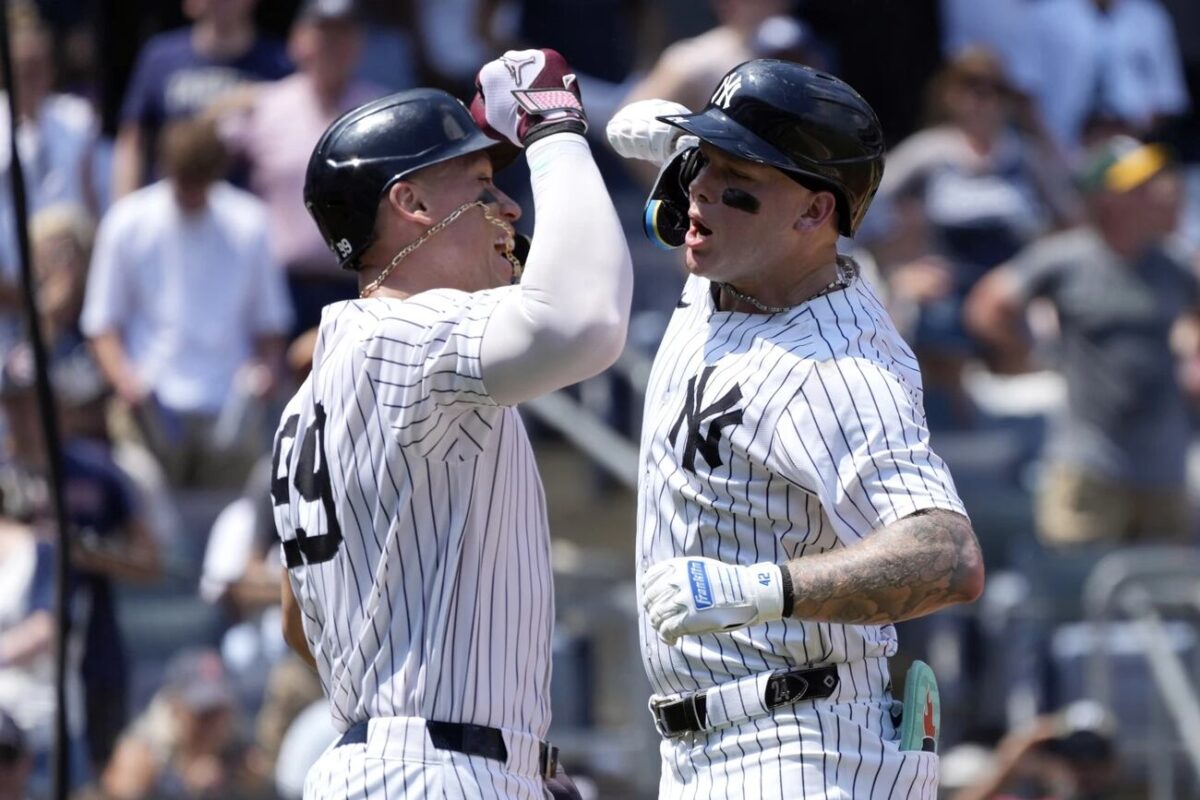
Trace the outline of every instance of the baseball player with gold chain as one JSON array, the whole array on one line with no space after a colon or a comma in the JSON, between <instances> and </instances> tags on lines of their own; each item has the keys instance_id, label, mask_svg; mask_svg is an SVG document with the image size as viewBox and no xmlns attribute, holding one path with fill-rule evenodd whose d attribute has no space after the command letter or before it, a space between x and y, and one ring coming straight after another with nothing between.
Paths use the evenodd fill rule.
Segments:
<instances>
[{"instance_id":1,"label":"baseball player with gold chain","mask_svg":"<svg viewBox=\"0 0 1200 800\"><path fill-rule=\"evenodd\" d=\"M419 89L391 95L345 114L326 131L311 157L305 188L306 205L341 265L358 273L361 298L325 308L310 376L287 406L275 440L272 496L287 569L283 584L286 638L319 672L340 738L312 767L305 782L305 798L499 798L523 800L579 796L556 768L556 750L547 740L553 592L545 496L516 403L593 376L613 362L623 347L631 294L631 264L619 221L584 138L586 119L573 74L555 51L512 51L482 67L472 110L442 91ZM532 244L523 263L517 258L514 228L521 209L493 183L493 173L519 149L526 151L537 215ZM576 247L580 230L592 233L592 247Z\"/></svg>"},{"instance_id":2,"label":"baseball player with gold chain","mask_svg":"<svg viewBox=\"0 0 1200 800\"><path fill-rule=\"evenodd\" d=\"M883 171L883 137L874 111L840 79L789 62L758 60L728 72L699 114L662 101L642 101L618 112L607 133L619 153L664 164L646 210L646 233L665 246L684 246L689 278L659 349L647 391L642 440L637 540L642 657L654 691L650 706L662 738L660 798L935 798L938 756L924 748L901 750L899 704L893 701L887 659L897 651L894 623L975 598L982 591L983 569L978 544L946 466L930 447L917 364L853 259L837 252L838 237L854 235Z\"/></svg>"}]
</instances>

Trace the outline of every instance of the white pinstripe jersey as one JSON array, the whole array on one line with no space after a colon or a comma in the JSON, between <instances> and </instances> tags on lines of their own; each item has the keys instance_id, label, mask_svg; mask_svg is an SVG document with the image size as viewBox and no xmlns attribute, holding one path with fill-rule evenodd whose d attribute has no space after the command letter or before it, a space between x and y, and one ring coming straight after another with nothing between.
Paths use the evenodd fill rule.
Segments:
<instances>
[{"instance_id":1,"label":"white pinstripe jersey","mask_svg":"<svg viewBox=\"0 0 1200 800\"><path fill-rule=\"evenodd\" d=\"M639 577L653 563L677 556L703 556L745 565L766 561L775 563L843 547L904 516L928 507L964 511L944 462L929 449L919 372L914 356L898 334L873 290L862 277L855 277L849 287L775 315L717 312L708 280L693 276L688 280L655 360L645 402L638 518ZM639 625L645 668L657 695L693 691L754 673L809 664L873 661L896 652L894 627L827 624L788 619L715 635L682 637L674 648L662 644L643 614ZM884 686L886 676L862 675L862 686Z\"/></svg>"},{"instance_id":2,"label":"white pinstripe jersey","mask_svg":"<svg viewBox=\"0 0 1200 800\"><path fill-rule=\"evenodd\" d=\"M544 737L549 721L550 639L554 613L544 493L524 428L515 408L496 406L480 379L480 341L497 301L514 286L470 294L452 290L429 291L405 300L375 299L334 304L324 311L311 375L286 408L275 442L273 491L277 529L283 541L292 588L303 613L304 630L339 731L367 718L403 716L500 727Z\"/></svg>"}]
</instances>

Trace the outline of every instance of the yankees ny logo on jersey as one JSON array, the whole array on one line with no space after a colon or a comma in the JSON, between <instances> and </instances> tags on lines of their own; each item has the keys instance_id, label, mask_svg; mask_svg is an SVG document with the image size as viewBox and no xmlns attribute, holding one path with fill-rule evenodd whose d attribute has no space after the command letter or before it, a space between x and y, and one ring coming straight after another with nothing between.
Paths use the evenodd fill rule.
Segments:
<instances>
[{"instance_id":1,"label":"yankees ny logo on jersey","mask_svg":"<svg viewBox=\"0 0 1200 800\"><path fill-rule=\"evenodd\" d=\"M742 79L740 74L731 74L726 76L712 96L711 103L727 109L733 97L741 87L742 83Z\"/></svg>"},{"instance_id":2,"label":"yankees ny logo on jersey","mask_svg":"<svg viewBox=\"0 0 1200 800\"><path fill-rule=\"evenodd\" d=\"M853 545L890 521L928 507L963 511L945 464L928 447L917 362L873 290L847 258L843 268L854 277L846 288L773 316L719 311L709 281L692 275L660 345L647 389L638 524L639 572L667 559L688 558L687 588L697 610L712 604L716 583L699 556L742 566L807 558ZM895 652L895 628L890 625L842 624L794 618L664 643L647 616L640 617L642 660L657 700L667 701L699 691L707 693L706 719L714 727L697 735L663 738L660 800L731 796L768 800L829 796L895 800L936 797L937 755L896 749L896 727L876 708L889 696L887 658ZM766 682L765 675L809 665L836 665L828 700L796 702L806 685L798 680Z\"/></svg>"},{"instance_id":3,"label":"yankees ny logo on jersey","mask_svg":"<svg viewBox=\"0 0 1200 800\"><path fill-rule=\"evenodd\" d=\"M742 398L741 386L736 384L717 400L706 407L700 408L707 383L716 367L709 365L702 370L698 387L696 377L689 379L684 407L668 435L672 444L686 421L685 449L681 464L685 470L694 473L696 452L700 453L711 468L719 467L723 462L719 453L719 444L724 428L735 426L742 421L743 413L741 409L732 409ZM700 429L707 419L708 425L707 435L701 436Z\"/></svg>"}]
</instances>

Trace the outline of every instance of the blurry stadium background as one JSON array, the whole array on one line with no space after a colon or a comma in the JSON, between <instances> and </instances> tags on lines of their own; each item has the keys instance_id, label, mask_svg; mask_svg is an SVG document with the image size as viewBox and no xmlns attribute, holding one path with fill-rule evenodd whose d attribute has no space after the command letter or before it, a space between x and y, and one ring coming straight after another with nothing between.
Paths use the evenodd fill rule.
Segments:
<instances>
[{"instance_id":1,"label":"blurry stadium background","mask_svg":"<svg viewBox=\"0 0 1200 800\"><path fill-rule=\"evenodd\" d=\"M842 243L863 262L922 362L932 443L950 464L987 556L988 588L980 602L901 625L894 680L915 657L933 665L942 688L944 797L1200 797L1200 565L1195 514L1200 496L1200 289L1167 308L1164 293L1125 297L1087 281L1098 251L1131 265L1153 246L1193 272L1200 268L1200 6L1192 0L432 0L8 0L18 112L17 136L29 188L34 263L65 444L67 502L78 553L71 595L71 777L76 797L297 797L304 770L333 736L314 677L288 655L278 628L278 564L270 515L268 453L278 411L306 369L321 304L352 293L306 218L298 195L309 150L336 113L384 92L434 84L469 100L475 69L511 45L556 47L580 73L594 151L625 224L636 267L635 311L627 352L608 374L524 406L549 496L558 600L551 735L588 798L653 798L659 762L634 627L634 513L641 402L650 360L682 284L681 254L657 250L641 235L641 208L651 176L621 162L602 139L606 120L627 100L655 95L698 107L727 68L760 55L796 59L843 76L877 108L891 147L883 188L857 240ZM0 147L0 426L0 797L44 797L49 789L53 617L46 469L17 290L18 260L7 140ZM1085 231L1111 249L1064 248L1055 275L1008 310L1019 347L994 337L989 274L1067 231ZM214 211L228 201L223 179L255 195L257 227L240 247L177 213L186 197ZM1131 136L1168 158L1124 187L1116 176L1137 146ZM519 228L531 234L534 215L522 162L499 181L526 209ZM1140 209L1154 231L1130 222ZM0 137L12 135L5 106ZM1004 789L986 784L1007 770Z\"/></svg>"}]
</instances>

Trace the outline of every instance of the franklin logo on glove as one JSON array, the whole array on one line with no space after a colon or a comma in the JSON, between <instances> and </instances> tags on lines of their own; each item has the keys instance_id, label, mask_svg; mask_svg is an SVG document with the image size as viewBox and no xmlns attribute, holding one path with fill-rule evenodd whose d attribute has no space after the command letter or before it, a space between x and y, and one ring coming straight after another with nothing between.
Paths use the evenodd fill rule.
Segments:
<instances>
[{"instance_id":1,"label":"franklin logo on glove","mask_svg":"<svg viewBox=\"0 0 1200 800\"><path fill-rule=\"evenodd\" d=\"M698 560L690 560L688 570L694 603L697 609L707 609L713 605L712 595L708 575L703 562Z\"/></svg>"},{"instance_id":2,"label":"franklin logo on glove","mask_svg":"<svg viewBox=\"0 0 1200 800\"><path fill-rule=\"evenodd\" d=\"M645 574L642 581L643 603L649 622L663 641L672 645L682 636L722 632L780 619L791 614L793 603L790 575L775 564L765 562L746 566L728 564L709 558L678 557L655 564Z\"/></svg>"}]
</instances>

